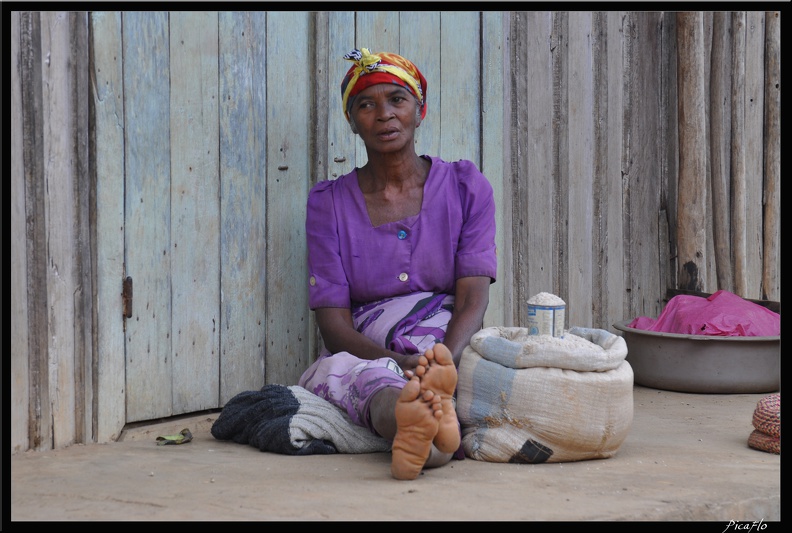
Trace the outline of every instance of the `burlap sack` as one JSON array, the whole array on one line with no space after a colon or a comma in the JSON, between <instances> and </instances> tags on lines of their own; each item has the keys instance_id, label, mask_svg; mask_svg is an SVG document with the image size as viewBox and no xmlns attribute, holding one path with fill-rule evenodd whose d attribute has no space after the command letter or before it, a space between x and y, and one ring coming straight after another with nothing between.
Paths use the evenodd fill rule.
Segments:
<instances>
[{"instance_id":1,"label":"burlap sack","mask_svg":"<svg viewBox=\"0 0 792 533\"><path fill-rule=\"evenodd\" d=\"M626 360L627 348L623 338L604 330L576 327L569 330L564 340L530 335L526 328L490 327L477 332L464 352L460 361L457 402L457 414L462 425L463 449L468 457L481 461L524 463L560 462L607 458L615 454L627 435L633 419L633 370Z\"/></svg>"}]
</instances>

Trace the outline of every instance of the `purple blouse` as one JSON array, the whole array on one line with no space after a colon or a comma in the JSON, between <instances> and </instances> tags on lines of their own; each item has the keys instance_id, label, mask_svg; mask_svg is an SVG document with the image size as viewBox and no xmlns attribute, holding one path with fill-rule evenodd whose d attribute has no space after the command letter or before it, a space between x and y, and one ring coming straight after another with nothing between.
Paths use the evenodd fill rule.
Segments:
<instances>
[{"instance_id":1,"label":"purple blouse","mask_svg":"<svg viewBox=\"0 0 792 533\"><path fill-rule=\"evenodd\" d=\"M420 213L402 220L373 227L368 214L364 197L358 183L357 169L334 180L321 181L312 188L308 196L306 226L309 279L309 308L336 307L349 308L353 305L420 291L455 294L455 279L472 276L489 276L494 283L497 269L495 238L495 207L492 186L472 162L464 160L448 163L437 157L424 156L432 163L424 188L423 204Z\"/></svg>"}]
</instances>

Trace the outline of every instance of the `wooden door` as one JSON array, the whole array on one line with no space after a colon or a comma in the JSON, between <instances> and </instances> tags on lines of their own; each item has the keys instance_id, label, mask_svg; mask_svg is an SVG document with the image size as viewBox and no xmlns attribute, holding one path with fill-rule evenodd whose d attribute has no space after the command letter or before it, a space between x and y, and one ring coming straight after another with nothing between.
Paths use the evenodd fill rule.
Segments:
<instances>
[{"instance_id":1,"label":"wooden door","mask_svg":"<svg viewBox=\"0 0 792 533\"><path fill-rule=\"evenodd\" d=\"M132 311L125 324L127 422L218 407L220 289L219 285L220 253L218 154L218 108L217 15L209 13L127 13L123 17L123 48L126 133L125 138L125 254L126 276L132 280Z\"/></svg>"}]
</instances>

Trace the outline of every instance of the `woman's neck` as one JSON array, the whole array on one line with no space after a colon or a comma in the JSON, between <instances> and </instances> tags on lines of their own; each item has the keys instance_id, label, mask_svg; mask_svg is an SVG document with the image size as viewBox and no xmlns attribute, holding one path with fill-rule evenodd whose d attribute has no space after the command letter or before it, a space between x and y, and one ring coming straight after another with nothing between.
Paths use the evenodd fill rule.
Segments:
<instances>
[{"instance_id":1,"label":"woman's neck","mask_svg":"<svg viewBox=\"0 0 792 533\"><path fill-rule=\"evenodd\" d=\"M377 154L369 158L368 162L359 171L361 189L365 192L374 192L393 187L400 189L405 187L422 186L425 181L430 164L425 158L419 156L414 153L406 155L400 154Z\"/></svg>"},{"instance_id":2,"label":"woman's neck","mask_svg":"<svg viewBox=\"0 0 792 533\"><path fill-rule=\"evenodd\" d=\"M364 197L371 224L376 227L389 222L399 221L418 214L422 210L423 198L423 188L428 176L431 165L430 161L424 158L416 156L399 161L395 158L388 158L388 164L378 164L379 160L371 161L358 171L358 184Z\"/></svg>"}]
</instances>

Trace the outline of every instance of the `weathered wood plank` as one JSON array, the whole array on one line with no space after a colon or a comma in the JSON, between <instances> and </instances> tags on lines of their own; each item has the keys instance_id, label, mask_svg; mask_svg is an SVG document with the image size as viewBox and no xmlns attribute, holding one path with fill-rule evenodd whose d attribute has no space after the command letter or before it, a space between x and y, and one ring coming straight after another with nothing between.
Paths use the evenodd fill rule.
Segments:
<instances>
[{"instance_id":1,"label":"weathered wood plank","mask_svg":"<svg viewBox=\"0 0 792 533\"><path fill-rule=\"evenodd\" d=\"M441 20L440 48L441 52L440 71L440 154L445 161L453 161L463 159L472 160L480 169L481 163L480 137L481 133L481 107L479 98L481 82L480 47L481 46L479 12L442 12ZM460 59L459 50L465 50L465 60Z\"/></svg>"},{"instance_id":2,"label":"weathered wood plank","mask_svg":"<svg viewBox=\"0 0 792 533\"><path fill-rule=\"evenodd\" d=\"M591 316L591 323L601 323L609 300L607 292L607 249L608 209L610 188L606 171L608 166L608 142L607 138L608 118L608 59L607 50L608 22L606 13L596 12L591 15L591 34L592 116L592 188L591 208L593 220L591 237L592 241Z\"/></svg>"},{"instance_id":3,"label":"weathered wood plank","mask_svg":"<svg viewBox=\"0 0 792 533\"><path fill-rule=\"evenodd\" d=\"M765 200L764 219L762 282L762 298L779 301L781 293L780 270L780 137L780 120L781 98L780 87L781 78L780 67L780 12L772 11L765 14L765 36L764 117L764 133L765 145L763 166L764 174L764 196Z\"/></svg>"},{"instance_id":4,"label":"weathered wood plank","mask_svg":"<svg viewBox=\"0 0 792 533\"><path fill-rule=\"evenodd\" d=\"M328 175L329 164L327 135L328 116L330 112L331 92L331 86L328 69L329 31L329 14L325 12L312 13L311 20L313 38L309 44L310 57L314 65L312 72L312 99L314 103L313 109L314 117L310 134L310 147L311 171L309 177L309 182L312 187L318 180L325 179ZM313 337L311 341L313 347Z\"/></svg>"},{"instance_id":5,"label":"weathered wood plank","mask_svg":"<svg viewBox=\"0 0 792 533\"><path fill-rule=\"evenodd\" d=\"M30 448L35 450L48 449L52 444L52 414L49 395L48 348L49 339L48 320L48 271L46 211L46 189L44 177L44 147L42 79L41 27L40 13L22 12L20 18L21 107L23 130L22 144L25 184L26 252L27 328L29 373L28 438Z\"/></svg>"},{"instance_id":6,"label":"weathered wood plank","mask_svg":"<svg viewBox=\"0 0 792 533\"><path fill-rule=\"evenodd\" d=\"M700 12L677 13L679 69L679 147L680 157L679 180L679 204L677 238L679 253L679 286L684 289L700 291L707 285L703 259L706 242L706 226L705 221L707 193L705 185L706 167L706 137L704 95L703 35L702 16ZM734 182L734 167L732 173Z\"/></svg>"},{"instance_id":7,"label":"weathered wood plank","mask_svg":"<svg viewBox=\"0 0 792 533\"><path fill-rule=\"evenodd\" d=\"M676 21L676 13L668 12L655 17L655 27L646 30L657 33L659 55L652 59L659 63L660 105L658 122L654 125L659 133L661 198L657 222L659 228L657 257L653 260L658 266L659 290L664 293L668 287L676 287L678 270L677 265L678 253L676 240L678 203L678 175L679 157L678 150L679 134L678 91ZM647 307L652 316L658 315L664 304L662 296L651 300L652 304ZM714 265L710 269L714 279ZM625 268L632 268L631 264L625 264ZM635 312L624 316L635 316Z\"/></svg>"},{"instance_id":8,"label":"weathered wood plank","mask_svg":"<svg viewBox=\"0 0 792 533\"><path fill-rule=\"evenodd\" d=\"M400 13L396 11L354 11L355 48L368 48L372 53L379 52L399 52L399 38L400 32L399 23Z\"/></svg>"},{"instance_id":9,"label":"weathered wood plank","mask_svg":"<svg viewBox=\"0 0 792 533\"><path fill-rule=\"evenodd\" d=\"M399 33L399 49L395 51L414 63L427 80L427 115L416 131L415 144L417 153L445 157L440 148L441 130L441 114L440 110L441 98L441 54L437 50L442 50L440 41L442 13L429 11L409 12L400 12Z\"/></svg>"},{"instance_id":10,"label":"weathered wood plank","mask_svg":"<svg viewBox=\"0 0 792 533\"><path fill-rule=\"evenodd\" d=\"M311 172L309 178L309 189L319 181L330 178L329 173L334 166L328 139L329 127L329 115L338 113L337 96L333 99L333 82L329 79L330 22L330 14L326 12L315 12L312 21L314 38L312 45L311 53L315 66L313 73L312 91L315 104L314 109L315 118L312 122L311 141ZM321 349L322 341L314 313L308 312L308 349L309 357L308 364L313 363Z\"/></svg>"},{"instance_id":11,"label":"weathered wood plank","mask_svg":"<svg viewBox=\"0 0 792 533\"><path fill-rule=\"evenodd\" d=\"M513 15L512 58L525 58L512 64L514 127L512 153L514 168L511 176L515 202L513 212L514 252L514 313L516 325L526 324L526 301L533 295L540 292L554 292L553 264L556 253L553 230L556 218L554 200L553 105L549 105L554 99L552 47L553 14L548 12L526 12ZM546 102L542 106L536 102Z\"/></svg>"},{"instance_id":12,"label":"weathered wood plank","mask_svg":"<svg viewBox=\"0 0 792 533\"><path fill-rule=\"evenodd\" d=\"M381 52L399 52L399 11L356 11L354 15L355 40L354 48L368 48L372 53ZM355 166L360 167L364 166L368 159L364 144L359 137L355 136L356 151L355 158ZM341 61L345 64L344 73L352 65L348 61ZM338 78L339 90L340 92L340 83L342 78ZM350 51L345 49L344 53Z\"/></svg>"},{"instance_id":13,"label":"weathered wood plank","mask_svg":"<svg viewBox=\"0 0 792 533\"><path fill-rule=\"evenodd\" d=\"M91 74L94 121L96 189L96 307L100 311L96 313L96 386L94 390L98 397L96 405L96 440L101 443L118 439L125 423L125 351L121 295L122 281L125 275L124 264L124 129L121 12L93 12L91 16L93 65Z\"/></svg>"},{"instance_id":14,"label":"weathered wood plank","mask_svg":"<svg viewBox=\"0 0 792 533\"><path fill-rule=\"evenodd\" d=\"M566 319L568 326L575 325L592 327L592 285L594 281L593 250L599 243L594 240L594 204L592 199L596 200L601 192L594 187L595 148L594 143L594 100L596 96L593 77L592 16L590 12L574 12L569 15L567 60L568 64L568 152L563 156L567 158L568 176L568 190L559 192L566 197L569 215L566 248L568 284Z\"/></svg>"},{"instance_id":15,"label":"weathered wood plank","mask_svg":"<svg viewBox=\"0 0 792 533\"><path fill-rule=\"evenodd\" d=\"M315 87L318 95L317 100L316 140L318 157L325 156L326 160L317 166L317 170L311 177L310 186L323 179L335 179L351 170L355 166L357 146L357 140L344 116L341 100L341 82L351 63L344 60L343 56L355 47L355 13L350 11L342 12L322 12L317 14L315 20L317 69ZM313 362L323 348L323 342L316 323L314 314L310 312L309 331L309 364Z\"/></svg>"},{"instance_id":16,"label":"weathered wood plank","mask_svg":"<svg viewBox=\"0 0 792 533\"><path fill-rule=\"evenodd\" d=\"M10 127L10 177L11 215L10 256L11 328L10 403L11 426L9 446L12 452L24 451L29 448L28 430L29 416L28 407L30 399L30 379L29 372L30 354L28 340L27 257L26 249L25 174L23 142L20 47L21 43L20 14L15 12L10 14Z\"/></svg>"},{"instance_id":17,"label":"weathered wood plank","mask_svg":"<svg viewBox=\"0 0 792 533\"><path fill-rule=\"evenodd\" d=\"M220 128L219 132L221 197L221 318L220 404L224 405L234 396L243 391L260 389L265 380L266 303L267 273L266 252L267 248L266 225L266 181L263 171L266 167L267 105L265 40L261 29L266 27L266 12L223 13L219 14L219 38Z\"/></svg>"},{"instance_id":18,"label":"weathered wood plank","mask_svg":"<svg viewBox=\"0 0 792 533\"><path fill-rule=\"evenodd\" d=\"M600 110L598 116L602 122L598 137L601 153L599 183L602 188L600 197L602 206L599 220L602 224L600 240L600 264L602 284L596 297L600 298L599 313L595 315L593 323L604 329L610 329L613 323L624 317L625 278L623 272L624 243L623 234L624 229L622 183L623 123L621 110L624 104L624 90L625 66L623 62L624 49L622 36L625 12L606 12L603 23L605 34L601 46L607 46L600 61L604 63L601 82L606 86L600 89L599 98L604 109ZM595 307L599 304L592 302Z\"/></svg>"},{"instance_id":19,"label":"weathered wood plank","mask_svg":"<svg viewBox=\"0 0 792 533\"><path fill-rule=\"evenodd\" d=\"M505 96L505 85L509 83L508 31L509 27L509 15L502 12L483 12L482 20L481 45L482 49L481 120L481 171L492 184L496 207L496 245L498 256L498 266L496 283L490 286L490 302L484 318L484 326L511 326L513 321L510 281L512 275L510 262L512 233L511 222L511 177L508 171L510 143L506 142L509 137L509 102Z\"/></svg>"},{"instance_id":20,"label":"weathered wood plank","mask_svg":"<svg viewBox=\"0 0 792 533\"><path fill-rule=\"evenodd\" d=\"M649 133L656 136L658 145L659 177L660 186L656 222L658 228L657 255L652 261L657 267L658 291L649 302L647 309L655 316L660 313L664 304L663 295L669 286L676 286L678 278L678 250L676 246L676 236L678 221L678 205L679 187L678 178L679 156L678 150L679 136L679 116L678 109L679 95L677 46L676 31L677 18L673 11L649 17L654 27L646 29L657 36L657 56L651 59L659 64L656 83L660 86L658 109L656 122L651 126ZM707 266L708 279L714 278L714 264L710 261ZM712 254L711 239L708 240L708 254ZM707 212L707 219L711 219L711 212Z\"/></svg>"},{"instance_id":21,"label":"weathered wood plank","mask_svg":"<svg viewBox=\"0 0 792 533\"><path fill-rule=\"evenodd\" d=\"M711 12L702 12L702 52L703 58L702 63L704 83L702 101L704 108L705 123L709 128L710 116L710 85L712 78L712 67L710 58L712 54L713 17ZM709 284L714 283L717 277L716 270L714 237L711 223L707 222L704 231L704 236L705 247L702 253L702 266L704 270L702 277ZM704 220L711 221L713 217L712 213L713 205L711 191L711 170L709 164L710 154L704 154L706 172L704 179L704 188L707 192L704 206L706 210ZM664 189L661 195L665 199L669 193L664 192L666 181L664 179ZM710 140L708 135L703 144L708 148Z\"/></svg>"},{"instance_id":22,"label":"weathered wood plank","mask_svg":"<svg viewBox=\"0 0 792 533\"><path fill-rule=\"evenodd\" d=\"M745 160L746 144L745 121L745 60L746 24L744 12L732 12L731 17L732 33L733 37L731 58L732 70L730 99L732 111L731 132L731 188L732 192L731 213L732 260L734 267L734 289L736 294L747 298L746 247L746 175ZM704 134L702 129L696 136Z\"/></svg>"},{"instance_id":23,"label":"weathered wood plank","mask_svg":"<svg viewBox=\"0 0 792 533\"><path fill-rule=\"evenodd\" d=\"M170 83L168 12L130 12L123 13L123 41L125 108L125 154L126 274L134 280L133 316L126 321L127 423L172 415L171 263L170 164L169 87Z\"/></svg>"},{"instance_id":24,"label":"weathered wood plank","mask_svg":"<svg viewBox=\"0 0 792 533\"><path fill-rule=\"evenodd\" d=\"M551 37L552 47L552 82L553 88L552 99L553 103L552 130L553 156L550 169L552 198L553 204L552 235L554 251L551 256L551 275L553 282L553 290L547 290L565 299L569 299L569 279L568 240L570 215L568 201L570 183L568 154L569 150L569 77L569 12L553 13L553 20ZM569 313L565 315L567 326L569 323Z\"/></svg>"},{"instance_id":25,"label":"weathered wood plank","mask_svg":"<svg viewBox=\"0 0 792 533\"><path fill-rule=\"evenodd\" d=\"M328 80L327 84L328 98L328 131L327 136L328 150L327 179L334 179L351 171L357 164L358 158L357 153L358 149L363 150L361 161L366 162L365 151L357 136L351 133L350 127L344 116L340 86L344 76L351 65L350 61L343 60L343 56L357 46L368 46L367 44L359 45L356 39L356 13L347 11L345 12L330 12L328 16L328 33L327 64Z\"/></svg>"},{"instance_id":26,"label":"weathered wood plank","mask_svg":"<svg viewBox=\"0 0 792 533\"><path fill-rule=\"evenodd\" d=\"M765 142L764 135L764 118L765 32L764 13L760 11L747 11L746 15L745 68L744 126L745 138L745 154L744 159L746 186L746 219L745 223L746 247L745 265L746 289L745 298L761 299L763 250L763 191L762 180L758 178L763 175L763 163Z\"/></svg>"},{"instance_id":27,"label":"weathered wood plank","mask_svg":"<svg viewBox=\"0 0 792 533\"><path fill-rule=\"evenodd\" d=\"M305 256L305 218L310 169L308 158L304 157L309 145L311 110L310 69L294 69L294 42L308 42L311 28L309 12L269 12L267 16L266 32L267 82L267 162L266 167L267 193L267 290L266 298L267 337L267 354L266 383L296 384L309 362L307 289L308 277Z\"/></svg>"},{"instance_id":28,"label":"weathered wood plank","mask_svg":"<svg viewBox=\"0 0 792 533\"><path fill-rule=\"evenodd\" d=\"M69 47L70 97L72 104L72 146L73 154L72 165L75 176L76 211L75 228L75 279L76 289L73 296L75 340L74 349L75 371L74 379L75 395L75 442L93 442L95 431L95 419L93 399L95 378L93 325L94 315L94 274L92 249L96 246L93 241L93 214L95 210L92 203L95 181L90 174L91 169L89 140L90 118L89 100L85 97L89 92L89 14L83 11L68 12L69 26Z\"/></svg>"},{"instance_id":29,"label":"weathered wood plank","mask_svg":"<svg viewBox=\"0 0 792 533\"><path fill-rule=\"evenodd\" d=\"M625 31L625 56L627 75L624 98L623 167L623 190L625 206L625 242L624 273L629 291L625 313L630 317L642 312L656 313L665 292L665 281L660 274L660 266L657 260L661 243L660 233L662 168L656 163L661 160L663 139L657 134L663 130L659 122L662 112L659 76L662 65L658 29L662 16L655 13L632 13L627 16Z\"/></svg>"},{"instance_id":30,"label":"weathered wood plank","mask_svg":"<svg viewBox=\"0 0 792 533\"><path fill-rule=\"evenodd\" d=\"M170 59L171 87L170 110L171 146L171 228L173 413L178 414L219 407L219 396L220 278L220 182L218 174L218 20L216 12L196 11L178 11L170 15Z\"/></svg>"},{"instance_id":31,"label":"weathered wood plank","mask_svg":"<svg viewBox=\"0 0 792 533\"><path fill-rule=\"evenodd\" d=\"M513 325L525 324L521 303L529 298L527 283L528 270L527 251L527 220L524 214L528 198L526 189L520 182L527 182L528 177L524 175L528 161L525 147L533 145L534 139L529 129L536 124L530 120L529 112L531 108L526 104L529 78L526 74L525 61L513 61L509 62L510 72L507 81L510 98L509 107L509 121L511 126L510 145L510 157L508 170L513 199L511 208L512 228L512 237L508 245L510 249L512 278L511 284L512 306L507 312L513 316ZM536 57L528 55L530 38L537 34L529 35L529 14L525 12L515 12L510 19L509 58L520 58ZM532 63L530 68L538 67Z\"/></svg>"},{"instance_id":32,"label":"weathered wood plank","mask_svg":"<svg viewBox=\"0 0 792 533\"><path fill-rule=\"evenodd\" d=\"M75 349L74 295L77 288L75 253L76 238L75 227L77 198L75 188L76 177L71 163L73 155L73 104L70 97L70 57L68 12L41 12L41 52L46 67L42 73L42 114L44 131L61 132L61 135L48 135L44 137L43 167L46 190L47 262L48 266L47 285L48 303L51 309L63 309L69 312L50 313L48 323L49 344L48 348L49 394L52 411L53 435L53 448L59 448L73 443L75 438Z\"/></svg>"},{"instance_id":33,"label":"weathered wood plank","mask_svg":"<svg viewBox=\"0 0 792 533\"><path fill-rule=\"evenodd\" d=\"M731 57L731 18L726 12L714 12L713 17L711 73L709 98L710 102L710 156L712 207L712 228L716 269L716 282L718 288L730 291L734 291L731 256L730 219L730 158L729 141L731 122L730 88L731 82L732 62L727 59Z\"/></svg>"}]
</instances>

